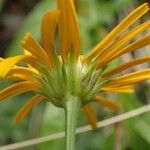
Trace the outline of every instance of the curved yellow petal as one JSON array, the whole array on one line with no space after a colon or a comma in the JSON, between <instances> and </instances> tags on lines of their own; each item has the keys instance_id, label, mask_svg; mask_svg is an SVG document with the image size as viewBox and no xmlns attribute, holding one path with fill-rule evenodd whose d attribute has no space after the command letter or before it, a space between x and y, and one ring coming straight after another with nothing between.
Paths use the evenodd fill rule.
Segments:
<instances>
[{"instance_id":1,"label":"curved yellow petal","mask_svg":"<svg viewBox=\"0 0 150 150\"><path fill-rule=\"evenodd\" d=\"M140 77L128 80L124 81L117 82L113 83L110 83L108 86L109 88L109 86L117 88L118 87L123 86L127 86L137 84L144 81L148 80L150 77L150 76L145 76L147 77ZM106 87L107 87L107 86L106 86Z\"/></svg>"},{"instance_id":2,"label":"curved yellow petal","mask_svg":"<svg viewBox=\"0 0 150 150\"><path fill-rule=\"evenodd\" d=\"M25 49L23 50L24 54L25 55L32 55L30 52Z\"/></svg>"},{"instance_id":3,"label":"curved yellow petal","mask_svg":"<svg viewBox=\"0 0 150 150\"><path fill-rule=\"evenodd\" d=\"M34 76L23 74L15 74L7 76L6 80L9 81L15 81L13 80L20 81L25 81L36 82L34 83L38 82L32 77Z\"/></svg>"},{"instance_id":4,"label":"curved yellow petal","mask_svg":"<svg viewBox=\"0 0 150 150\"><path fill-rule=\"evenodd\" d=\"M25 63L26 62L29 67L36 71L36 70L39 71L40 71L39 67L39 63L42 63L40 59L36 57L30 55L26 55L29 57L26 57L23 59Z\"/></svg>"},{"instance_id":5,"label":"curved yellow petal","mask_svg":"<svg viewBox=\"0 0 150 150\"><path fill-rule=\"evenodd\" d=\"M119 111L121 108L121 104L119 102L115 102L107 99L100 96L96 96L95 99L97 102L98 103L103 106L107 107L112 110L115 111Z\"/></svg>"},{"instance_id":6,"label":"curved yellow petal","mask_svg":"<svg viewBox=\"0 0 150 150\"><path fill-rule=\"evenodd\" d=\"M103 86L102 91L109 93L133 93L134 91L134 87L132 86L124 86L116 87L106 86L108 87L104 87Z\"/></svg>"},{"instance_id":7,"label":"curved yellow petal","mask_svg":"<svg viewBox=\"0 0 150 150\"><path fill-rule=\"evenodd\" d=\"M108 78L112 76L125 70L129 68L143 63L150 62L150 56L145 56L141 58L139 58L124 64L114 69L109 72L102 75L101 77L104 78Z\"/></svg>"},{"instance_id":8,"label":"curved yellow petal","mask_svg":"<svg viewBox=\"0 0 150 150\"><path fill-rule=\"evenodd\" d=\"M39 73L39 71L33 67L31 66L36 66L35 63L33 63L33 61L30 61L30 59L34 58L33 59L34 61L37 62L37 59L35 57L32 56L32 54L28 51L27 50L24 50L24 54L30 57L29 60L27 59L23 61L26 61L27 63L29 63L29 64L27 64L27 67L30 68L31 70L34 71L35 73ZM31 64L30 64L31 63Z\"/></svg>"},{"instance_id":9,"label":"curved yellow petal","mask_svg":"<svg viewBox=\"0 0 150 150\"><path fill-rule=\"evenodd\" d=\"M143 37L135 42L130 44L124 48L114 53L108 53L110 54L106 56L108 57L105 57L104 61L99 64L98 67L99 69L99 67L103 67L113 60L119 57L124 54L129 53L127 52L132 52L141 48L150 44L150 34L148 35L147 35Z\"/></svg>"},{"instance_id":10,"label":"curved yellow petal","mask_svg":"<svg viewBox=\"0 0 150 150\"><path fill-rule=\"evenodd\" d=\"M105 56L106 58L108 54L109 56L112 55L118 51L120 50L118 49L123 47L122 46L132 39L137 35L150 27L150 21L148 21L144 23L135 28L126 34L118 40L117 40L109 46L105 48L105 49L96 59L98 62L99 63L103 61L104 59L105 61Z\"/></svg>"},{"instance_id":11,"label":"curved yellow petal","mask_svg":"<svg viewBox=\"0 0 150 150\"><path fill-rule=\"evenodd\" d=\"M52 64L53 62L52 63L53 60L55 56L56 58L55 49L55 44L54 40L55 36L55 29L57 24L56 24L58 20L59 11L57 10L53 10L51 11L47 11L43 17L42 20L41 29L41 33L42 43L45 51L49 58L51 62Z\"/></svg>"},{"instance_id":12,"label":"curved yellow petal","mask_svg":"<svg viewBox=\"0 0 150 150\"><path fill-rule=\"evenodd\" d=\"M9 71L9 75L12 74L38 74L38 70L37 72L35 69L27 67L16 66L16 67L12 69Z\"/></svg>"},{"instance_id":13,"label":"curved yellow petal","mask_svg":"<svg viewBox=\"0 0 150 150\"><path fill-rule=\"evenodd\" d=\"M89 123L92 127L94 129L98 128L97 127L97 121L96 116L89 105L85 105L84 104L83 109L87 117L87 119Z\"/></svg>"},{"instance_id":14,"label":"curved yellow petal","mask_svg":"<svg viewBox=\"0 0 150 150\"><path fill-rule=\"evenodd\" d=\"M149 76L150 74L150 69L146 69L138 71L131 73L127 74L117 78L116 80L115 78L115 82L121 81L125 80L123 81L128 80L129 80L133 78L140 77Z\"/></svg>"},{"instance_id":15,"label":"curved yellow petal","mask_svg":"<svg viewBox=\"0 0 150 150\"><path fill-rule=\"evenodd\" d=\"M18 80L16 81L24 80L32 82L37 82L34 77L37 76L41 76L38 71L31 67L21 67L17 66L15 67L9 71L9 72L6 78L8 80Z\"/></svg>"},{"instance_id":16,"label":"curved yellow petal","mask_svg":"<svg viewBox=\"0 0 150 150\"><path fill-rule=\"evenodd\" d=\"M6 76L13 67L20 61L26 58L27 57L29 56L23 55L19 55L17 56L11 57L3 60L0 64L0 76L1 78L5 78Z\"/></svg>"},{"instance_id":17,"label":"curved yellow petal","mask_svg":"<svg viewBox=\"0 0 150 150\"><path fill-rule=\"evenodd\" d=\"M150 79L150 69L144 69L144 70L133 72L135 73L130 73L122 76L115 79L114 79L108 83L105 87L112 86L110 87L123 86L134 84Z\"/></svg>"},{"instance_id":18,"label":"curved yellow petal","mask_svg":"<svg viewBox=\"0 0 150 150\"><path fill-rule=\"evenodd\" d=\"M29 112L32 108L33 106L34 105L38 103L44 99L46 97L44 97L40 95L36 95L32 97L23 107L17 114L14 119L14 123L17 123L21 121Z\"/></svg>"},{"instance_id":19,"label":"curved yellow petal","mask_svg":"<svg viewBox=\"0 0 150 150\"><path fill-rule=\"evenodd\" d=\"M0 64L4 59L0 57Z\"/></svg>"},{"instance_id":20,"label":"curved yellow petal","mask_svg":"<svg viewBox=\"0 0 150 150\"><path fill-rule=\"evenodd\" d=\"M69 53L71 53L76 57L78 58L79 57L80 49L80 37L78 25L76 17L76 13L74 4L73 0L57 0L58 11L59 9L60 11L60 13L58 21L59 35L60 46L61 50L61 55L64 62L67 58Z\"/></svg>"},{"instance_id":21,"label":"curved yellow petal","mask_svg":"<svg viewBox=\"0 0 150 150\"><path fill-rule=\"evenodd\" d=\"M88 59L90 59L96 56L102 52L106 47L107 45L108 47L110 43L114 40L126 29L142 16L149 11L149 5L148 3L144 3L144 4L140 6L132 12L118 25L98 44L92 51L92 52L87 55L84 60L84 61Z\"/></svg>"},{"instance_id":22,"label":"curved yellow petal","mask_svg":"<svg viewBox=\"0 0 150 150\"><path fill-rule=\"evenodd\" d=\"M25 81L17 83L16 83L0 91L0 101L5 100L5 99L10 97L13 96L23 93L31 91L35 91L39 89L39 86L37 84L29 82L30 81Z\"/></svg>"},{"instance_id":23,"label":"curved yellow petal","mask_svg":"<svg viewBox=\"0 0 150 150\"><path fill-rule=\"evenodd\" d=\"M50 63L47 55L43 49L34 39L31 34L32 33L26 33L26 34L21 42L22 47L31 54L36 57L42 60L42 63L43 61L46 65L50 65L48 64Z\"/></svg>"}]
</instances>

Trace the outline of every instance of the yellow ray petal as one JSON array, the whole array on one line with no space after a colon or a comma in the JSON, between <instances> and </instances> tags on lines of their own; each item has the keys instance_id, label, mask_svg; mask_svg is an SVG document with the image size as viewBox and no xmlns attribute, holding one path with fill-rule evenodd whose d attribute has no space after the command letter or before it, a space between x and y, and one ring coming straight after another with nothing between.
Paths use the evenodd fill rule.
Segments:
<instances>
[{"instance_id":1,"label":"yellow ray petal","mask_svg":"<svg viewBox=\"0 0 150 150\"><path fill-rule=\"evenodd\" d=\"M87 119L89 123L92 127L94 129L98 128L97 127L97 121L96 116L89 105L85 105L84 104L83 109L87 117Z\"/></svg>"},{"instance_id":2,"label":"yellow ray petal","mask_svg":"<svg viewBox=\"0 0 150 150\"><path fill-rule=\"evenodd\" d=\"M31 34L32 33L26 33L26 36L25 34L23 41L22 39L21 44L23 48L34 56L42 60L43 63L44 61L44 63L49 65L50 62L49 61L48 57L45 52L42 48L34 39Z\"/></svg>"},{"instance_id":3,"label":"yellow ray petal","mask_svg":"<svg viewBox=\"0 0 150 150\"><path fill-rule=\"evenodd\" d=\"M42 19L41 30L42 43L45 51L49 57L51 61L52 61L56 54L55 53L55 49L54 40L55 32L56 24L58 20L59 11L58 10L54 10L52 11L47 11L43 17Z\"/></svg>"},{"instance_id":4,"label":"yellow ray petal","mask_svg":"<svg viewBox=\"0 0 150 150\"><path fill-rule=\"evenodd\" d=\"M40 76L39 72L33 68L32 67L28 68L30 67L19 67L17 66L15 67L9 71L9 72L6 78L8 80L18 80L16 81L24 80L33 82L37 82L34 77L38 75L39 76Z\"/></svg>"},{"instance_id":5,"label":"yellow ray petal","mask_svg":"<svg viewBox=\"0 0 150 150\"><path fill-rule=\"evenodd\" d=\"M137 84L146 80L150 79L150 75L146 75L148 76L140 77L130 78L130 79L117 82L115 81L116 82L112 82L108 85L110 86L110 85L114 87L116 87L120 86L118 87L122 86L126 86L130 85Z\"/></svg>"},{"instance_id":6,"label":"yellow ray petal","mask_svg":"<svg viewBox=\"0 0 150 150\"><path fill-rule=\"evenodd\" d=\"M102 91L110 93L133 93L134 91L134 90L133 86L124 86L120 87L122 86L118 87L114 87L109 86L105 87L104 88L103 86Z\"/></svg>"},{"instance_id":7,"label":"yellow ray petal","mask_svg":"<svg viewBox=\"0 0 150 150\"><path fill-rule=\"evenodd\" d=\"M16 80L17 81L24 81L22 80L27 81L38 83L37 82L34 78L33 76L24 74L14 74L12 75L8 75L6 79L8 81L12 81Z\"/></svg>"},{"instance_id":8,"label":"yellow ray petal","mask_svg":"<svg viewBox=\"0 0 150 150\"><path fill-rule=\"evenodd\" d=\"M25 55L32 55L30 52L25 49L23 50Z\"/></svg>"},{"instance_id":9,"label":"yellow ray petal","mask_svg":"<svg viewBox=\"0 0 150 150\"><path fill-rule=\"evenodd\" d=\"M34 105L38 103L44 99L44 97L40 95L36 95L32 97L24 106L17 114L14 119L14 123L18 123L19 122L23 119L24 119L24 118L29 112L32 108L33 106Z\"/></svg>"},{"instance_id":10,"label":"yellow ray petal","mask_svg":"<svg viewBox=\"0 0 150 150\"><path fill-rule=\"evenodd\" d=\"M135 73L130 73L122 76L113 80L104 87L110 86L112 87L119 86L124 86L134 84L150 79L150 69L144 69L144 70L133 72Z\"/></svg>"},{"instance_id":11,"label":"yellow ray petal","mask_svg":"<svg viewBox=\"0 0 150 150\"><path fill-rule=\"evenodd\" d=\"M80 51L80 38L78 24L77 22L75 8L73 0L57 0L57 5L60 12L58 23L59 33L59 38L61 51L61 55L64 62L67 59L68 55L68 53L72 53L78 58Z\"/></svg>"},{"instance_id":12,"label":"yellow ray petal","mask_svg":"<svg viewBox=\"0 0 150 150\"><path fill-rule=\"evenodd\" d=\"M30 81L25 81L17 83L16 83L0 91L0 101L5 100L5 99L10 97L13 96L23 93L27 92L32 91L38 90L39 86L37 84L29 82Z\"/></svg>"},{"instance_id":13,"label":"yellow ray petal","mask_svg":"<svg viewBox=\"0 0 150 150\"><path fill-rule=\"evenodd\" d=\"M35 62L37 62L37 59L36 58L32 56L32 55L29 51L25 50L24 49L24 54L30 56L28 57L32 57L30 59L33 57L33 60L36 59ZM29 68L35 72L35 73L39 73L40 72L31 66L36 66L34 65L27 64L28 68ZM30 62L31 64L31 61L27 60L26 60L28 64ZM28 61L29 61L29 62L28 63ZM33 64L33 63L32 62L32 64Z\"/></svg>"},{"instance_id":14,"label":"yellow ray petal","mask_svg":"<svg viewBox=\"0 0 150 150\"><path fill-rule=\"evenodd\" d=\"M96 96L95 99L97 102L98 103L101 105L102 105L109 108L114 111L119 111L121 108L121 104L119 102L115 102L107 99L100 96Z\"/></svg>"},{"instance_id":15,"label":"yellow ray petal","mask_svg":"<svg viewBox=\"0 0 150 150\"><path fill-rule=\"evenodd\" d=\"M97 57L97 60L99 63L103 61L107 55L112 55L120 49L118 48L122 48L123 45L132 39L137 35L145 30L150 27L150 21L148 21L144 23L135 28L126 34L121 38L113 43L109 46L105 48L103 52Z\"/></svg>"},{"instance_id":16,"label":"yellow ray petal","mask_svg":"<svg viewBox=\"0 0 150 150\"><path fill-rule=\"evenodd\" d=\"M108 86L109 88L109 86L117 88L118 87L123 86L127 86L137 84L146 80L150 79L150 76L147 76L143 77L139 77L132 79L128 80L124 81L126 80L123 81L112 83L111 82ZM107 87L107 86L106 86L106 87Z\"/></svg>"},{"instance_id":17,"label":"yellow ray petal","mask_svg":"<svg viewBox=\"0 0 150 150\"><path fill-rule=\"evenodd\" d=\"M0 64L4 59L0 57Z\"/></svg>"},{"instance_id":18,"label":"yellow ray petal","mask_svg":"<svg viewBox=\"0 0 150 150\"><path fill-rule=\"evenodd\" d=\"M18 66L20 67L17 66L9 71L9 75L12 74L38 74L38 70L37 72L35 69L27 67L22 67Z\"/></svg>"},{"instance_id":19,"label":"yellow ray petal","mask_svg":"<svg viewBox=\"0 0 150 150\"><path fill-rule=\"evenodd\" d=\"M104 49L107 46L114 40L126 29L142 16L149 11L149 7L148 3L144 3L144 4L140 6L132 12L115 28L94 48L91 53L90 53L85 57L84 61L88 59L94 58L96 55L101 53Z\"/></svg>"},{"instance_id":20,"label":"yellow ray petal","mask_svg":"<svg viewBox=\"0 0 150 150\"><path fill-rule=\"evenodd\" d=\"M115 82L123 81L124 80L128 80L136 77L140 77L149 76L150 74L150 69L146 69L138 71L131 73L127 74L117 78L116 80L115 78Z\"/></svg>"},{"instance_id":21,"label":"yellow ray petal","mask_svg":"<svg viewBox=\"0 0 150 150\"><path fill-rule=\"evenodd\" d=\"M36 71L39 71L39 63L42 63L40 59L30 55L27 56L29 57L26 57L23 59L27 64L29 67Z\"/></svg>"},{"instance_id":22,"label":"yellow ray petal","mask_svg":"<svg viewBox=\"0 0 150 150\"><path fill-rule=\"evenodd\" d=\"M28 57L29 56L23 55L19 55L17 56L8 58L3 60L0 64L0 76L1 78L5 78L5 77L14 66L20 61Z\"/></svg>"},{"instance_id":23,"label":"yellow ray petal","mask_svg":"<svg viewBox=\"0 0 150 150\"><path fill-rule=\"evenodd\" d=\"M150 44L150 35L147 35L145 36L133 43L132 43L126 47L116 52L112 52L108 54L110 55L106 55L108 56L104 58L103 62L100 62L100 65L99 63L98 68L101 67L103 67L111 61L119 57L124 54L129 53L127 52L132 52L141 48L145 46Z\"/></svg>"},{"instance_id":24,"label":"yellow ray petal","mask_svg":"<svg viewBox=\"0 0 150 150\"><path fill-rule=\"evenodd\" d=\"M102 75L102 78L108 78L112 76L125 70L129 68L143 63L150 62L150 56L144 56L146 57L139 58L124 64L114 69L109 72Z\"/></svg>"}]
</instances>

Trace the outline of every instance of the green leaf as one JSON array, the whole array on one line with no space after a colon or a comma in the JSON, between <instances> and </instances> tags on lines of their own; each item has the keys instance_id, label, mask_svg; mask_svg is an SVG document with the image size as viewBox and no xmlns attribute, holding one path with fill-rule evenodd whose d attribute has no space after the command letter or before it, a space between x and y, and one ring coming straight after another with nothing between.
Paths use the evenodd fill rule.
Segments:
<instances>
[{"instance_id":1,"label":"green leaf","mask_svg":"<svg viewBox=\"0 0 150 150\"><path fill-rule=\"evenodd\" d=\"M128 132L129 137L128 142L128 146L126 146L130 149L135 150L148 150L149 144L150 143L145 142L145 141L142 137L137 134L138 133L133 130L130 130L130 132Z\"/></svg>"},{"instance_id":2,"label":"green leaf","mask_svg":"<svg viewBox=\"0 0 150 150\"><path fill-rule=\"evenodd\" d=\"M148 113L138 116L135 117L131 119L129 119L125 121L124 122L125 125L129 133L132 130L141 138L146 142L150 144L150 124L149 126L150 118L149 120L150 113ZM136 99L135 95L131 94L124 94L120 95L120 98L122 103L124 107L124 111L129 111L134 109L138 107L142 107L143 106L141 102L140 102Z\"/></svg>"},{"instance_id":3,"label":"green leaf","mask_svg":"<svg viewBox=\"0 0 150 150\"><path fill-rule=\"evenodd\" d=\"M139 118L135 124L135 128L140 136L144 139L150 144L150 126L147 121L148 120L146 120L142 117L143 118L139 117L140 119Z\"/></svg>"}]
</instances>

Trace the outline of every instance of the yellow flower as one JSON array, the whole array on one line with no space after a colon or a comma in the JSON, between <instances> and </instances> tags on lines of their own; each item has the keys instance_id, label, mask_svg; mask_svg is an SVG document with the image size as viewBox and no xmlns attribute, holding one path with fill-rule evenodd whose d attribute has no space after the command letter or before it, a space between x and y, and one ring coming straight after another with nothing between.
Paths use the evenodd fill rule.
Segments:
<instances>
[{"instance_id":1,"label":"yellow flower","mask_svg":"<svg viewBox=\"0 0 150 150\"><path fill-rule=\"evenodd\" d=\"M145 3L132 12L93 49L90 53L80 57L80 38L79 27L77 22L76 11L74 5L73 0L57 0L57 9L47 11L43 17L41 25L41 45L36 42L30 33L27 33L21 43L25 54L4 59L0 58L0 77L6 80L17 81L5 89L0 91L0 99L1 101L13 96L23 93L33 91L35 94L24 106L15 118L15 122L18 122L26 116L34 104L44 100L48 101L59 107L65 107L65 99L68 94L78 97L80 100L84 110L86 112L88 120L93 127L96 128L96 118L92 110L89 105L89 103L94 101L115 111L120 109L120 103L116 102L107 99L100 96L101 93L106 92L133 92L133 85L137 83L141 82L150 78L150 69L146 69L118 77L113 76L129 68L143 63L150 62L150 56L139 58L122 65L110 71L106 71L106 69L112 61L126 53L131 52L150 44L150 36L149 34L130 44L127 43L137 35L141 33L150 27L150 21L147 21L120 37L121 34L130 26L141 17L149 11L149 7L148 3ZM59 49L56 50L55 43L55 34L57 25L58 25L59 41ZM16 64L21 61L25 62L27 66L20 66Z\"/></svg>"}]
</instances>

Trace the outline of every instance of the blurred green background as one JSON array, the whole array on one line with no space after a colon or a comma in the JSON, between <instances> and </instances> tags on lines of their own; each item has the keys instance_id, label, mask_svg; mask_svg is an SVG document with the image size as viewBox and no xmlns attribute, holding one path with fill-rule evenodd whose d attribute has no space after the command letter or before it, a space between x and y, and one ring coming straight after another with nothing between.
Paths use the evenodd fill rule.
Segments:
<instances>
[{"instance_id":1,"label":"blurred green background","mask_svg":"<svg viewBox=\"0 0 150 150\"><path fill-rule=\"evenodd\" d=\"M20 124L14 125L12 122L13 117L24 104L32 94L32 93L21 95L0 103L0 146L25 140L58 132L64 130L64 114L63 110L55 107L48 103L41 103L35 106L30 114ZM13 56L22 53L22 50L20 46L20 42L26 32L31 32L37 40L40 40L40 26L41 18L46 10L56 7L55 0L0 0L0 57ZM84 54L89 51L112 29L129 13L129 12L145 1L137 0L75 0L75 1L80 27L82 43L82 53ZM146 113L146 114L127 120L121 123L122 132L121 137L121 141L122 150L146 150L150 149L150 113ZM115 134L116 129L114 125L77 135L76 149L81 150L116 150ZM131 110L149 103L150 94L150 89L149 82L145 82L136 86L135 94L130 94L108 95L109 98L116 99L123 104L123 112ZM43 143L35 146L24 148L30 150L64 150L64 138L57 140ZM98 120L102 120L114 116L115 114L107 109L94 104L92 106L94 109L97 116ZM148 54L148 46L142 50L142 54L139 50L135 53L129 54L122 57L122 61L133 59L140 56ZM78 119L78 126L82 126L87 124L86 118L81 109ZM0 79L0 90L7 86L9 84ZM150 16L147 15L135 24L138 25ZM148 66L142 65L141 64L140 69ZM113 66L117 64L116 60L112 65ZM139 68L134 68L134 70L139 69Z\"/></svg>"}]
</instances>

